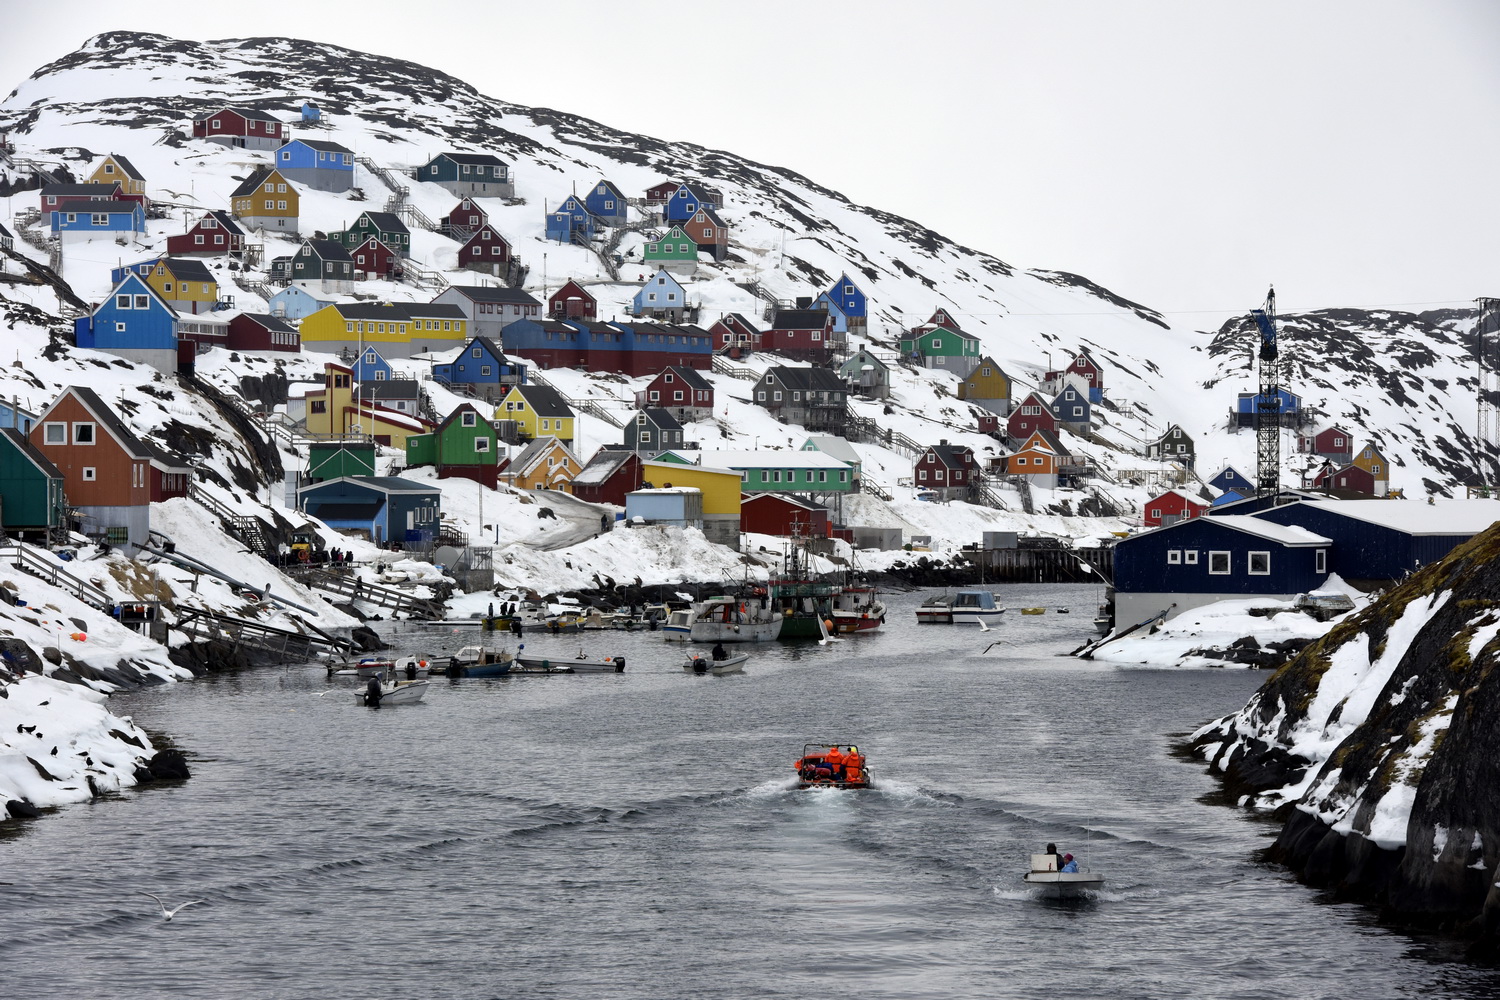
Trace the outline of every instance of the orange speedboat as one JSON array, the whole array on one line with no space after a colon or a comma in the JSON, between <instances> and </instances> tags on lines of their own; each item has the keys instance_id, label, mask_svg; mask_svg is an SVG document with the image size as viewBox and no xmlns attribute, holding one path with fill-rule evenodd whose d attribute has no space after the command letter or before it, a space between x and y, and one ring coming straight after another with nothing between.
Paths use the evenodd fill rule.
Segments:
<instances>
[{"instance_id":1,"label":"orange speedboat","mask_svg":"<svg viewBox=\"0 0 1500 1000\"><path fill-rule=\"evenodd\" d=\"M862 789L871 787L871 778L864 754L853 744L834 744L808 743L794 767L798 774L798 789L827 787L845 789Z\"/></svg>"}]
</instances>

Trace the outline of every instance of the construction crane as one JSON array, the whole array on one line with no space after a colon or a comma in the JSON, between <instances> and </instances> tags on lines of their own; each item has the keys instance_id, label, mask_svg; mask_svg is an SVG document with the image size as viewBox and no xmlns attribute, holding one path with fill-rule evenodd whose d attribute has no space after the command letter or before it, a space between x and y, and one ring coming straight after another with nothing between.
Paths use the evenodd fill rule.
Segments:
<instances>
[{"instance_id":1,"label":"construction crane","mask_svg":"<svg viewBox=\"0 0 1500 1000\"><path fill-rule=\"evenodd\" d=\"M1268 291L1264 307L1250 311L1261 334L1258 356L1260 388L1256 401L1257 465L1257 492L1264 496L1274 495L1280 488L1280 445L1281 403L1280 367L1275 316L1275 292L1272 286Z\"/></svg>"}]
</instances>

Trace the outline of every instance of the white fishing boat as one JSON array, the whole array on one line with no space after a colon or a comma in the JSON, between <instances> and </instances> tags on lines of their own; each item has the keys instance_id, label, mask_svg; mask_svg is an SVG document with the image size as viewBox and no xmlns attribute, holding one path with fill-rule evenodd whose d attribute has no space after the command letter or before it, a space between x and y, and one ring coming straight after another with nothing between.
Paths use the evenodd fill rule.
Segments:
<instances>
[{"instance_id":1,"label":"white fishing boat","mask_svg":"<svg viewBox=\"0 0 1500 1000\"><path fill-rule=\"evenodd\" d=\"M1067 872L1058 870L1059 857L1055 854L1032 854L1031 859L1031 870L1022 876L1023 882L1030 887L1039 889L1045 898L1062 899L1078 898L1084 893L1102 888L1106 879L1100 874L1089 871Z\"/></svg>"},{"instance_id":2,"label":"white fishing boat","mask_svg":"<svg viewBox=\"0 0 1500 1000\"><path fill-rule=\"evenodd\" d=\"M987 627L998 622L1000 616L1005 610L992 592L980 589L960 589L951 595L945 594L929 598L916 611L918 623L955 624L976 624Z\"/></svg>"},{"instance_id":3,"label":"white fishing boat","mask_svg":"<svg viewBox=\"0 0 1500 1000\"><path fill-rule=\"evenodd\" d=\"M714 659L710 656L695 653L689 655L683 664L683 669L692 673L718 675L741 672L744 664L749 658L748 653L738 653L722 659Z\"/></svg>"},{"instance_id":4,"label":"white fishing boat","mask_svg":"<svg viewBox=\"0 0 1500 1000\"><path fill-rule=\"evenodd\" d=\"M357 677L361 679L386 675L394 668L397 677L407 680L427 679L431 670L427 658L408 656L396 660L365 658L353 664L330 664L328 672L332 677Z\"/></svg>"},{"instance_id":5,"label":"white fishing boat","mask_svg":"<svg viewBox=\"0 0 1500 1000\"><path fill-rule=\"evenodd\" d=\"M747 601L730 596L717 596L702 602L702 609L692 623L689 638L696 643L712 643L725 642L738 643L776 640L781 632L783 615L755 599Z\"/></svg>"},{"instance_id":6,"label":"white fishing boat","mask_svg":"<svg viewBox=\"0 0 1500 1000\"><path fill-rule=\"evenodd\" d=\"M664 638L668 641L689 641L692 625L696 613L693 609L671 610L661 628Z\"/></svg>"},{"instance_id":7,"label":"white fishing boat","mask_svg":"<svg viewBox=\"0 0 1500 1000\"><path fill-rule=\"evenodd\" d=\"M376 708L393 705L414 704L422 700L430 684L428 680L400 681L371 677L367 686L356 693L356 703ZM374 696L378 689L378 697Z\"/></svg>"}]
</instances>

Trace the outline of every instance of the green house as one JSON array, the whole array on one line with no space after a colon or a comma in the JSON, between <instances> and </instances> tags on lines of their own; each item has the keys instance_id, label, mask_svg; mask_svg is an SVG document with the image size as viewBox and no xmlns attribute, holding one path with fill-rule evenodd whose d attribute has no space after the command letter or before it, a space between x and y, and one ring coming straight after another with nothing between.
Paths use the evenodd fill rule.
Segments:
<instances>
[{"instance_id":1,"label":"green house","mask_svg":"<svg viewBox=\"0 0 1500 1000\"><path fill-rule=\"evenodd\" d=\"M698 246L684 231L680 226L674 226L665 236L656 241L646 243L643 248L643 259L647 264L660 266L675 273L693 273L697 268Z\"/></svg>"},{"instance_id":2,"label":"green house","mask_svg":"<svg viewBox=\"0 0 1500 1000\"><path fill-rule=\"evenodd\" d=\"M900 341L900 350L903 357L927 367L952 371L965 378L980 363L981 343L977 337L957 329L943 326L927 325L905 332Z\"/></svg>"},{"instance_id":3,"label":"green house","mask_svg":"<svg viewBox=\"0 0 1500 1000\"><path fill-rule=\"evenodd\" d=\"M818 450L761 450L757 451L705 451L700 453L703 465L741 472L743 493L850 493L856 490L856 477L847 463Z\"/></svg>"},{"instance_id":4,"label":"green house","mask_svg":"<svg viewBox=\"0 0 1500 1000\"><path fill-rule=\"evenodd\" d=\"M439 478L467 478L494 489L498 483L500 443L499 435L490 421L473 405L466 403L458 407L431 433L407 437L407 467L430 465L437 468Z\"/></svg>"},{"instance_id":5,"label":"green house","mask_svg":"<svg viewBox=\"0 0 1500 1000\"><path fill-rule=\"evenodd\" d=\"M375 444L371 441L329 441L310 443L307 476L310 481L319 482L350 476L375 476Z\"/></svg>"},{"instance_id":6,"label":"green house","mask_svg":"<svg viewBox=\"0 0 1500 1000\"><path fill-rule=\"evenodd\" d=\"M373 211L366 211L346 230L333 233L332 237L342 243L346 249L353 250L361 246L372 235L406 259L411 256L410 231L404 222L394 213Z\"/></svg>"},{"instance_id":7,"label":"green house","mask_svg":"<svg viewBox=\"0 0 1500 1000\"><path fill-rule=\"evenodd\" d=\"M14 428L4 428L0 433L0 520L6 533L25 534L44 534L63 525L65 510L63 474L22 434Z\"/></svg>"}]
</instances>

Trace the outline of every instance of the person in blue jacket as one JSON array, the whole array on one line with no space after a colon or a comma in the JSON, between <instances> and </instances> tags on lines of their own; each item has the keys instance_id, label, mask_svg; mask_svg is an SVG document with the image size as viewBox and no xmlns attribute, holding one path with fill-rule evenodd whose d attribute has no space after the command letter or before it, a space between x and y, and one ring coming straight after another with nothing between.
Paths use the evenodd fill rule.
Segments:
<instances>
[{"instance_id":1,"label":"person in blue jacket","mask_svg":"<svg viewBox=\"0 0 1500 1000\"><path fill-rule=\"evenodd\" d=\"M1074 860L1073 854L1063 854L1063 865L1060 871L1066 873L1078 873L1078 863Z\"/></svg>"}]
</instances>

